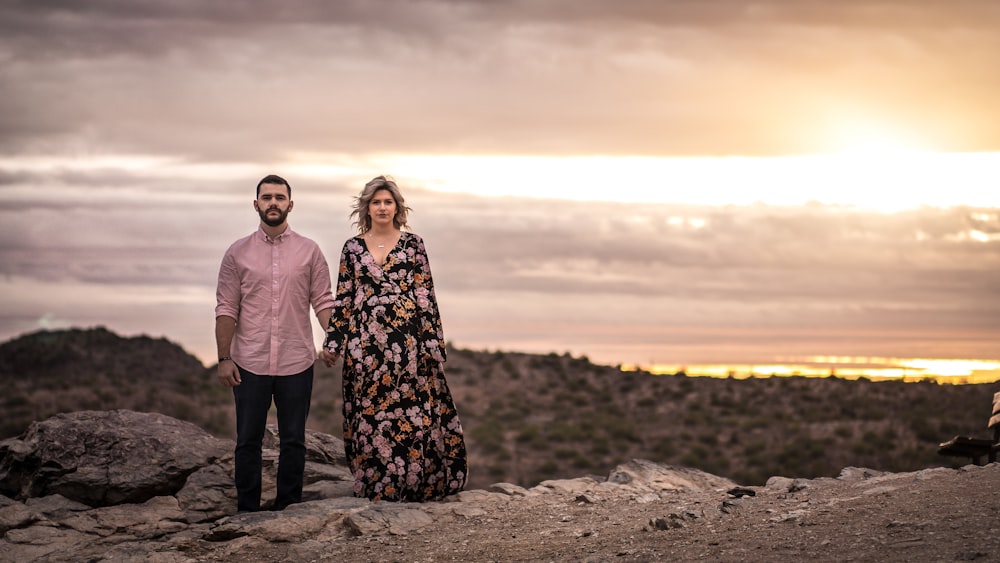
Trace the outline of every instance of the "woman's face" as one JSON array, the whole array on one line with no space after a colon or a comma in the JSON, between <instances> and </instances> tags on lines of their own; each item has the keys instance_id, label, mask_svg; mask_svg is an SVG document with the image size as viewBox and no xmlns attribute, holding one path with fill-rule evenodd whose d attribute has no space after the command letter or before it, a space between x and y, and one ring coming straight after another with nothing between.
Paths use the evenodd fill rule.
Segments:
<instances>
[{"instance_id":1,"label":"woman's face","mask_svg":"<svg viewBox=\"0 0 1000 563\"><path fill-rule=\"evenodd\" d=\"M393 220L396 214L396 203L390 191L383 189L379 189L375 193L368 205L368 213L371 218L373 226L377 225L382 226L394 226Z\"/></svg>"}]
</instances>

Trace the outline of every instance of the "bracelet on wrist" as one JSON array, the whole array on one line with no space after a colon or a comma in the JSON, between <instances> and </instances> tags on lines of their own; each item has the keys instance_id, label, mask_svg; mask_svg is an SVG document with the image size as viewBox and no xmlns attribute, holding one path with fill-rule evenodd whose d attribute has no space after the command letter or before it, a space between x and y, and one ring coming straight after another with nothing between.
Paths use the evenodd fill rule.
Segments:
<instances>
[{"instance_id":1,"label":"bracelet on wrist","mask_svg":"<svg viewBox=\"0 0 1000 563\"><path fill-rule=\"evenodd\" d=\"M232 361L232 357L230 356L223 356L219 358L219 363L221 363L224 361Z\"/></svg>"}]
</instances>

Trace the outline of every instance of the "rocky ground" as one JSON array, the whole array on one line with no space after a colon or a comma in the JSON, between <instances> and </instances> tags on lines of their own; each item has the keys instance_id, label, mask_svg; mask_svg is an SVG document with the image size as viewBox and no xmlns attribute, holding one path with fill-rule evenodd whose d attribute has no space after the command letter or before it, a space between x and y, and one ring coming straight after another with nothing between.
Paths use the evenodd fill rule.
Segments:
<instances>
[{"instance_id":1,"label":"rocky ground","mask_svg":"<svg viewBox=\"0 0 1000 563\"><path fill-rule=\"evenodd\" d=\"M424 526L395 530L388 528L359 535L333 533L333 537L274 543L248 535L228 545L224 556L247 561L786 561L1000 561L1000 464L959 470L937 469L905 474L880 474L850 467L837 479L797 480L775 478L765 487L749 489L756 495L738 497L721 490L663 490L653 493L623 492L585 480L550 482L546 492L512 496L473 491L460 502L414 509L432 515ZM210 559L221 555L215 546L185 552L192 561Z\"/></svg>"},{"instance_id":2,"label":"rocky ground","mask_svg":"<svg viewBox=\"0 0 1000 563\"><path fill-rule=\"evenodd\" d=\"M529 489L503 483L464 492L445 501L421 504L374 503L350 497L336 444L321 436L312 436L306 501L280 512L232 514L231 460L217 454L230 447L199 435L197 428L160 416L119 411L60 416L40 424L20 439L0 442L0 479L6 496L0 496L0 561L143 561L166 562L225 561L800 561L1000 561L1000 464L891 474L846 467L838 478L800 479L773 477L762 487L744 487L706 472L636 460L620 465L608 475L544 482ZM162 491L163 482L184 466L189 473L172 491ZM155 452L155 464L143 459L141 451Z\"/></svg>"}]
</instances>

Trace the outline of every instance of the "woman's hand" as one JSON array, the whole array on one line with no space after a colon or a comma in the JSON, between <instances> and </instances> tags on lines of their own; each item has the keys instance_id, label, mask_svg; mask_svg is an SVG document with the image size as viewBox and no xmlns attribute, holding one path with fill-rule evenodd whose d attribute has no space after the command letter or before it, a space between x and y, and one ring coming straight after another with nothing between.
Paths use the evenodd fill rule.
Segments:
<instances>
[{"instance_id":1,"label":"woman's hand","mask_svg":"<svg viewBox=\"0 0 1000 563\"><path fill-rule=\"evenodd\" d=\"M320 353L320 358L324 363L328 367L332 367L337 360L339 359L339 355L331 352L323 348Z\"/></svg>"}]
</instances>

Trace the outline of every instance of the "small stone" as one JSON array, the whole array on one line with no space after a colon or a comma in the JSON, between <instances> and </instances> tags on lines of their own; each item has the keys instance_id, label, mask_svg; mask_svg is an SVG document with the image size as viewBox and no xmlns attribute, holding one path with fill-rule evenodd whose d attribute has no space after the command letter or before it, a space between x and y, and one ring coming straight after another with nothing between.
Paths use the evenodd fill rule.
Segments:
<instances>
[{"instance_id":1,"label":"small stone","mask_svg":"<svg viewBox=\"0 0 1000 563\"><path fill-rule=\"evenodd\" d=\"M754 497L756 494L755 490L745 487L736 487L727 491L727 494L734 497L739 498L746 496Z\"/></svg>"},{"instance_id":2,"label":"small stone","mask_svg":"<svg viewBox=\"0 0 1000 563\"><path fill-rule=\"evenodd\" d=\"M726 499L722 501L720 509L723 513L729 514L734 512L742 507L741 499Z\"/></svg>"}]
</instances>

